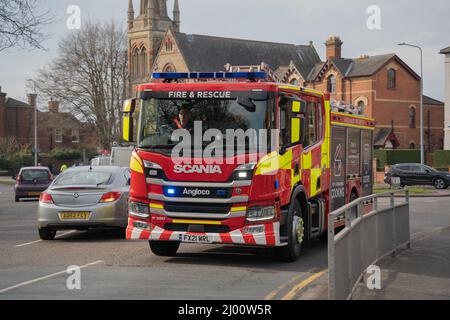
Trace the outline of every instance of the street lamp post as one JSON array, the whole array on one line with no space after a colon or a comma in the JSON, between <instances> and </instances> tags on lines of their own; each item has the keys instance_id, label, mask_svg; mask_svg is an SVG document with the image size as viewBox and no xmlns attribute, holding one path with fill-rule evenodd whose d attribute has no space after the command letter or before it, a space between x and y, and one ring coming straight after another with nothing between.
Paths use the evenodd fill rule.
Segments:
<instances>
[{"instance_id":1,"label":"street lamp post","mask_svg":"<svg viewBox=\"0 0 450 320\"><path fill-rule=\"evenodd\" d=\"M420 141L421 151L420 149L421 155L421 163L423 166L425 162L424 145L424 120L423 99L424 88L423 75L423 51L421 47L420 46L409 44L404 42L399 44L399 46L407 46L419 49L420 51L420 60L421 70L420 91Z\"/></svg>"}]
</instances>

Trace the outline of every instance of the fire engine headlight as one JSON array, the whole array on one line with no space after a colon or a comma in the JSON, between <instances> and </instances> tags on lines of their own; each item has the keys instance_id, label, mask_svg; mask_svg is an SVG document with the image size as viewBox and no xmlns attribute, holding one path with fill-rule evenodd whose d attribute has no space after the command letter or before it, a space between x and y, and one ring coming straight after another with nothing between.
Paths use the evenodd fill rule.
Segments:
<instances>
[{"instance_id":1,"label":"fire engine headlight","mask_svg":"<svg viewBox=\"0 0 450 320\"><path fill-rule=\"evenodd\" d=\"M247 164L244 164L240 166L234 170L234 180L250 180L252 179L254 170L257 164L258 163L251 163Z\"/></svg>"},{"instance_id":2,"label":"fire engine headlight","mask_svg":"<svg viewBox=\"0 0 450 320\"><path fill-rule=\"evenodd\" d=\"M274 219L276 211L274 206L270 206L268 207L254 207L249 209L247 213L247 220L251 222L259 221L270 220Z\"/></svg>"},{"instance_id":3,"label":"fire engine headlight","mask_svg":"<svg viewBox=\"0 0 450 320\"><path fill-rule=\"evenodd\" d=\"M162 169L163 168L159 165L155 163L150 161L145 160L143 161L145 168L149 169L158 170Z\"/></svg>"},{"instance_id":4,"label":"fire engine headlight","mask_svg":"<svg viewBox=\"0 0 450 320\"><path fill-rule=\"evenodd\" d=\"M130 216L134 216L140 218L144 218L146 219L150 218L150 214L149 205L147 204L136 202L130 202L129 205L129 212Z\"/></svg>"}]
</instances>

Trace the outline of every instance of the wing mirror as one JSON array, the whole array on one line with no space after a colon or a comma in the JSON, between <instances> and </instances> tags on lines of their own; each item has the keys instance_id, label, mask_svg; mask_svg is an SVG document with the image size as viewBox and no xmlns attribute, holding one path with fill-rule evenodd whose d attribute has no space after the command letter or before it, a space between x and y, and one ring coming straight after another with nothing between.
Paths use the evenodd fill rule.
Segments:
<instances>
[{"instance_id":1,"label":"wing mirror","mask_svg":"<svg viewBox=\"0 0 450 320\"><path fill-rule=\"evenodd\" d=\"M133 142L134 136L134 128L133 115L135 111L136 107L136 99L134 98L135 99L130 99L125 101L123 107L123 117L122 121L123 123L122 127L123 135L123 140L126 142Z\"/></svg>"}]
</instances>

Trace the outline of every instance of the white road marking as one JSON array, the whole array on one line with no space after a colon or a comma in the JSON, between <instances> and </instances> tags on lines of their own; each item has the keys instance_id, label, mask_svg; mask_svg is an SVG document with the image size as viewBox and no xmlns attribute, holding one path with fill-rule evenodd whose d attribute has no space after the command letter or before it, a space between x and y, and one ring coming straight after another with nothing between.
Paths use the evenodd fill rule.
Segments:
<instances>
[{"instance_id":1,"label":"white road marking","mask_svg":"<svg viewBox=\"0 0 450 320\"><path fill-rule=\"evenodd\" d=\"M45 276L31 280L24 282L18 284L4 289L0 290L0 294L16 289L22 287L41 281L60 275L65 274L67 274L67 270L66 270L59 272L55 273ZM98 261L81 266L80 265L80 269L82 269L99 264L105 262L101 260Z\"/></svg>"},{"instance_id":2,"label":"white road marking","mask_svg":"<svg viewBox=\"0 0 450 320\"><path fill-rule=\"evenodd\" d=\"M14 247L18 248L34 244L36 244L44 241L42 240L37 240L35 241L34 241L22 244L17 245ZM67 235L77 232L77 231L73 230L75 231L70 231L56 236L55 239L60 238Z\"/></svg>"}]
</instances>

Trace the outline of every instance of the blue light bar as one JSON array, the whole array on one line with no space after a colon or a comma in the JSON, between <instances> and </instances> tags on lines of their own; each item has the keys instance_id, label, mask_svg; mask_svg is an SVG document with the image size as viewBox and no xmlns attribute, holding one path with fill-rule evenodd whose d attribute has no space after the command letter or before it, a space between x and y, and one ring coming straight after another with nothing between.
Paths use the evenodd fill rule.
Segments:
<instances>
[{"instance_id":1,"label":"blue light bar","mask_svg":"<svg viewBox=\"0 0 450 320\"><path fill-rule=\"evenodd\" d=\"M208 73L202 72L194 72L192 73L153 73L153 79L167 79L171 80L180 79L267 79L267 72L212 72Z\"/></svg>"}]
</instances>

